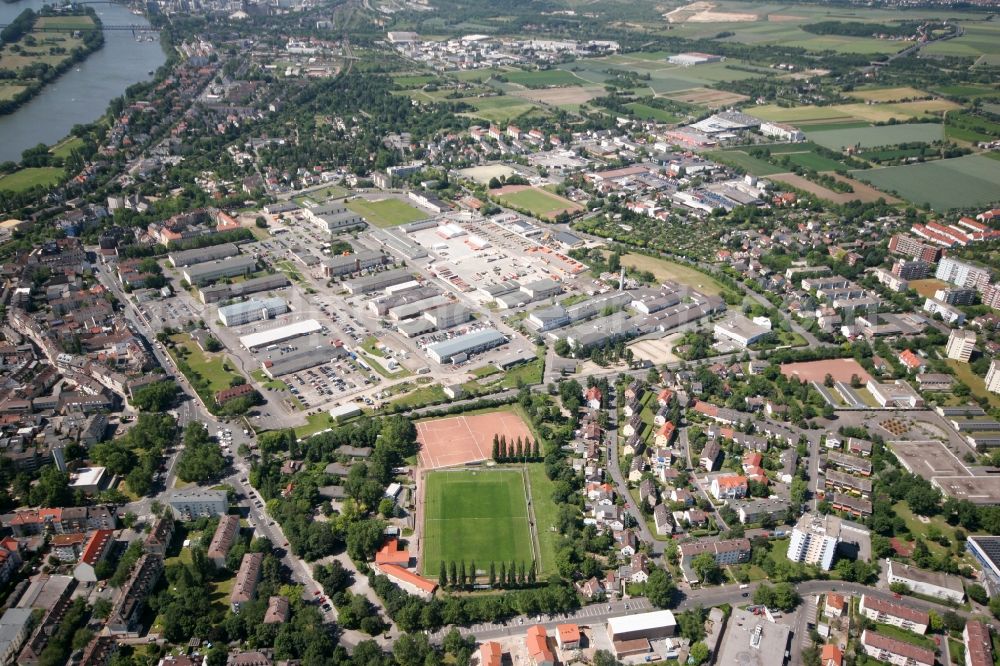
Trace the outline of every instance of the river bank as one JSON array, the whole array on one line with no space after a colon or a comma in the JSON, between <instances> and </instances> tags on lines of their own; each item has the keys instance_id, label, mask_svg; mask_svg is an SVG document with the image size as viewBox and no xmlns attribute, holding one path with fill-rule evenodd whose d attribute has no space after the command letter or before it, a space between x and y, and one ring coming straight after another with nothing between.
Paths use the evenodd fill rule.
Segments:
<instances>
[{"instance_id":1,"label":"river bank","mask_svg":"<svg viewBox=\"0 0 1000 666\"><path fill-rule=\"evenodd\" d=\"M3 44L0 50L0 70L5 76L0 87L0 116L13 113L71 68L105 45L102 23L93 7L71 13L58 13L45 9L38 13L26 8L14 22L0 34ZM14 78L7 78L12 73Z\"/></svg>"},{"instance_id":2,"label":"river bank","mask_svg":"<svg viewBox=\"0 0 1000 666\"><path fill-rule=\"evenodd\" d=\"M93 122L104 114L111 100L123 94L130 85L150 80L153 72L166 62L167 56L159 41L140 40L129 31L104 31L104 46L65 72L14 112L0 117L0 161L19 161L23 151L40 143L54 145L71 133L74 125ZM95 5L97 15L104 25L129 25L150 26L145 17L135 14L122 4ZM9 23L27 7L39 11L47 0L21 0L15 5L0 4L0 23Z\"/></svg>"}]
</instances>

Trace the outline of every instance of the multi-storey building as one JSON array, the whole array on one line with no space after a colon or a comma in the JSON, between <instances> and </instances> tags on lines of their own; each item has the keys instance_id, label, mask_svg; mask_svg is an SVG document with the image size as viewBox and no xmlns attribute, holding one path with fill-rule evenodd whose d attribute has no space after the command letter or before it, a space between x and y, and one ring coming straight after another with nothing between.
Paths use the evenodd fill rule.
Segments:
<instances>
[{"instance_id":1,"label":"multi-storey building","mask_svg":"<svg viewBox=\"0 0 1000 666\"><path fill-rule=\"evenodd\" d=\"M802 516L793 530L787 552L788 559L792 561L817 565L824 570L830 570L840 541L840 520L834 516L821 516L807 513Z\"/></svg>"},{"instance_id":2,"label":"multi-storey building","mask_svg":"<svg viewBox=\"0 0 1000 666\"><path fill-rule=\"evenodd\" d=\"M939 264L935 274L935 278L963 287L974 288L981 291L989 284L990 272L988 268L949 257L943 257Z\"/></svg>"},{"instance_id":3,"label":"multi-storey building","mask_svg":"<svg viewBox=\"0 0 1000 666\"><path fill-rule=\"evenodd\" d=\"M929 623L929 613L898 603L892 602L866 594L862 596L859 606L859 612L873 622L895 626L919 634L926 633Z\"/></svg>"},{"instance_id":4,"label":"multi-storey building","mask_svg":"<svg viewBox=\"0 0 1000 666\"><path fill-rule=\"evenodd\" d=\"M971 355L975 348L977 338L975 333L971 331L961 330L953 330L950 334L946 349L947 358L967 363L970 359Z\"/></svg>"}]
</instances>

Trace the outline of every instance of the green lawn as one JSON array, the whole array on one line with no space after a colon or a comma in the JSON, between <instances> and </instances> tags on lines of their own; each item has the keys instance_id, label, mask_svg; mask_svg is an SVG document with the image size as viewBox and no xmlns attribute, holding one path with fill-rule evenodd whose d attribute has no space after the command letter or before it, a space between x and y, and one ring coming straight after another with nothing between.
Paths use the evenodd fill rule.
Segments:
<instances>
[{"instance_id":1,"label":"green lawn","mask_svg":"<svg viewBox=\"0 0 1000 666\"><path fill-rule=\"evenodd\" d=\"M995 394L986 390L985 379L973 373L969 364L950 359L945 362L955 371L956 377L968 386L975 397L986 397L993 408L1000 408L1000 395Z\"/></svg>"},{"instance_id":2,"label":"green lawn","mask_svg":"<svg viewBox=\"0 0 1000 666\"><path fill-rule=\"evenodd\" d=\"M875 631L880 634L914 645L935 651L936 646L933 640L929 637L921 635L890 625L880 624L876 624Z\"/></svg>"},{"instance_id":3,"label":"green lawn","mask_svg":"<svg viewBox=\"0 0 1000 666\"><path fill-rule=\"evenodd\" d=\"M57 184L64 176L64 169L53 167L35 167L31 168L24 168L0 178L0 190L19 192L24 191L36 186L48 187Z\"/></svg>"},{"instance_id":4,"label":"green lawn","mask_svg":"<svg viewBox=\"0 0 1000 666\"><path fill-rule=\"evenodd\" d=\"M667 260L636 253L629 253L621 256L621 264L626 267L632 267L642 271L650 271L657 280L674 282L691 287L707 295L717 295L721 293L722 286L711 277L693 268Z\"/></svg>"},{"instance_id":5,"label":"green lawn","mask_svg":"<svg viewBox=\"0 0 1000 666\"><path fill-rule=\"evenodd\" d=\"M525 491L525 475L519 470L479 470L471 470L430 472L425 476L424 537L424 574L436 580L442 562L476 562L477 569L488 572L490 563L512 562L530 564L534 558Z\"/></svg>"},{"instance_id":6,"label":"green lawn","mask_svg":"<svg viewBox=\"0 0 1000 666\"><path fill-rule=\"evenodd\" d=\"M521 384L530 385L541 384L544 369L543 360L537 360L522 364L510 370L502 379L500 383L503 388L516 388Z\"/></svg>"},{"instance_id":7,"label":"green lawn","mask_svg":"<svg viewBox=\"0 0 1000 666\"><path fill-rule=\"evenodd\" d=\"M51 147L49 152L58 157L67 158L74 149L78 149L83 147L84 143L82 139L78 137L70 137L59 142Z\"/></svg>"},{"instance_id":8,"label":"green lawn","mask_svg":"<svg viewBox=\"0 0 1000 666\"><path fill-rule=\"evenodd\" d=\"M364 217L365 221L374 226L382 228L395 226L427 218L428 214L398 199L386 199L378 201L371 201L360 199L355 199L347 203L347 207Z\"/></svg>"},{"instance_id":9,"label":"green lawn","mask_svg":"<svg viewBox=\"0 0 1000 666\"><path fill-rule=\"evenodd\" d=\"M213 393L230 387L232 379L241 376L237 371L225 369L229 359L223 352L215 353L207 353L202 351L195 342L184 333L178 333L171 337L176 349L185 349L188 353L184 358L193 371L197 373L208 381L210 390ZM177 353L171 350L174 355Z\"/></svg>"},{"instance_id":10,"label":"green lawn","mask_svg":"<svg viewBox=\"0 0 1000 666\"><path fill-rule=\"evenodd\" d=\"M518 209L526 211L539 218L550 218L565 210L572 212L580 209L579 205L557 195L538 188L531 188L508 194L504 194L497 197L505 204Z\"/></svg>"},{"instance_id":11,"label":"green lawn","mask_svg":"<svg viewBox=\"0 0 1000 666\"><path fill-rule=\"evenodd\" d=\"M35 28L51 28L70 29L93 28L94 24L93 19L87 15L66 15L64 16L47 16L39 17L35 23Z\"/></svg>"},{"instance_id":12,"label":"green lawn","mask_svg":"<svg viewBox=\"0 0 1000 666\"><path fill-rule=\"evenodd\" d=\"M532 494L534 515L536 521L535 530L538 538L540 551L538 564L540 573L551 573L556 571L555 562L556 545L559 539L559 533L556 529L558 510L557 505L551 500L555 489L555 484L546 476L544 464L536 463L527 465L528 478Z\"/></svg>"},{"instance_id":13,"label":"green lawn","mask_svg":"<svg viewBox=\"0 0 1000 666\"><path fill-rule=\"evenodd\" d=\"M413 407L425 405L429 403L446 399L442 386L438 384L432 384L432 385L421 387L392 401L393 405L403 405L407 407Z\"/></svg>"}]
</instances>

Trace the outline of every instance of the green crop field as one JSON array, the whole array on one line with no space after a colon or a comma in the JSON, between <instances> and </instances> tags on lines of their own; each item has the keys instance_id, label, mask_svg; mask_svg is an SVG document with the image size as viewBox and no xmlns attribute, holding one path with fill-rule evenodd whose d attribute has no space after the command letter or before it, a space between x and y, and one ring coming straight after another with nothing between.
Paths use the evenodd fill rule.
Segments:
<instances>
[{"instance_id":1,"label":"green crop field","mask_svg":"<svg viewBox=\"0 0 1000 666\"><path fill-rule=\"evenodd\" d=\"M846 122L854 118L848 114L829 107L805 106L788 108L775 105L761 105L745 108L745 112L758 118L765 120L780 122L787 122L838 121L842 120Z\"/></svg>"},{"instance_id":2,"label":"green crop field","mask_svg":"<svg viewBox=\"0 0 1000 666\"><path fill-rule=\"evenodd\" d=\"M853 176L884 191L897 193L902 197L918 204L929 203L933 209L940 212L955 208L967 208L987 205L996 201L997 194L1000 190L1000 162L980 155L970 155L963 157L902 166L853 171Z\"/></svg>"},{"instance_id":3,"label":"green crop field","mask_svg":"<svg viewBox=\"0 0 1000 666\"><path fill-rule=\"evenodd\" d=\"M625 105L634 112L632 113L638 118L644 120L653 120L666 123L675 123L681 121L680 117L666 110L660 109L636 102Z\"/></svg>"},{"instance_id":4,"label":"green crop field","mask_svg":"<svg viewBox=\"0 0 1000 666\"><path fill-rule=\"evenodd\" d=\"M514 561L519 564L523 561L528 566L535 558L528 515L525 474L519 470L479 470L430 472L425 478L423 571L426 576L437 579L441 562L475 562L478 570L488 572L489 564ZM532 498L537 502L544 498Z\"/></svg>"},{"instance_id":5,"label":"green crop field","mask_svg":"<svg viewBox=\"0 0 1000 666\"><path fill-rule=\"evenodd\" d=\"M47 186L57 184L64 175L63 169L54 167L36 167L21 169L0 178L0 190L4 190L18 192L23 191L35 186Z\"/></svg>"},{"instance_id":6,"label":"green crop field","mask_svg":"<svg viewBox=\"0 0 1000 666\"><path fill-rule=\"evenodd\" d=\"M505 123L529 112L540 109L537 105L521 97L503 95L504 96L481 97L469 97L458 100L471 106L476 110L466 115L474 116L481 119L497 123Z\"/></svg>"},{"instance_id":7,"label":"green crop field","mask_svg":"<svg viewBox=\"0 0 1000 666\"><path fill-rule=\"evenodd\" d=\"M859 145L864 148L895 145L900 143L921 141L928 143L944 139L944 129L942 125L931 123L914 123L862 128L815 131L807 131L808 138L818 144L833 150L840 150L848 146Z\"/></svg>"},{"instance_id":8,"label":"green crop field","mask_svg":"<svg viewBox=\"0 0 1000 666\"><path fill-rule=\"evenodd\" d=\"M347 207L364 217L368 223L381 228L390 227L427 218L429 215L414 207L398 199L386 199L379 201L371 201L360 199L356 199L347 203Z\"/></svg>"},{"instance_id":9,"label":"green crop field","mask_svg":"<svg viewBox=\"0 0 1000 666\"><path fill-rule=\"evenodd\" d=\"M750 173L757 176L766 176L787 171L787 170L738 150L727 150L723 151L713 151L706 153L706 157L727 164L741 168Z\"/></svg>"},{"instance_id":10,"label":"green crop field","mask_svg":"<svg viewBox=\"0 0 1000 666\"><path fill-rule=\"evenodd\" d=\"M981 55L995 55L1000 54L1000 24L993 22L970 22L962 21L963 35L954 39L932 44L926 48L926 52L931 54L975 57Z\"/></svg>"},{"instance_id":11,"label":"green crop field","mask_svg":"<svg viewBox=\"0 0 1000 666\"><path fill-rule=\"evenodd\" d=\"M559 69L553 70L543 70L526 72L522 71L507 73L503 75L510 82L522 85L529 88L541 88L551 86L576 86L582 83L580 79L569 72Z\"/></svg>"},{"instance_id":12,"label":"green crop field","mask_svg":"<svg viewBox=\"0 0 1000 666\"><path fill-rule=\"evenodd\" d=\"M801 153L789 153L788 156L793 163L809 169L820 171L834 171L845 167L846 166L832 159L810 152L803 152Z\"/></svg>"}]
</instances>

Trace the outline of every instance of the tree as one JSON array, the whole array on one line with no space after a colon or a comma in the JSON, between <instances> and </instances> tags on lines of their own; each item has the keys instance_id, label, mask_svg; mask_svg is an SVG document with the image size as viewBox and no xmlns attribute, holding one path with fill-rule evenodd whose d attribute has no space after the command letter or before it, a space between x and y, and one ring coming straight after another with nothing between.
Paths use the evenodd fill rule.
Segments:
<instances>
[{"instance_id":1,"label":"tree","mask_svg":"<svg viewBox=\"0 0 1000 666\"><path fill-rule=\"evenodd\" d=\"M500 563L499 580L499 584L501 588L507 587L506 566L507 565L503 562Z\"/></svg>"},{"instance_id":2,"label":"tree","mask_svg":"<svg viewBox=\"0 0 1000 666\"><path fill-rule=\"evenodd\" d=\"M458 578L458 569L455 561L451 560L449 567L449 577L452 587L456 587L460 585L460 581Z\"/></svg>"},{"instance_id":3,"label":"tree","mask_svg":"<svg viewBox=\"0 0 1000 666\"><path fill-rule=\"evenodd\" d=\"M666 571L657 567L651 570L645 586L646 595L649 600L655 607L662 608L667 608L671 604L675 589L674 585Z\"/></svg>"},{"instance_id":4,"label":"tree","mask_svg":"<svg viewBox=\"0 0 1000 666\"><path fill-rule=\"evenodd\" d=\"M477 575L477 571L475 561L472 561L470 565L469 574L467 581L467 585L470 589L474 589L476 585Z\"/></svg>"},{"instance_id":5,"label":"tree","mask_svg":"<svg viewBox=\"0 0 1000 666\"><path fill-rule=\"evenodd\" d=\"M705 643L701 642L697 642L692 645L689 652L689 662L690 662L696 665L704 663L707 661L709 654L709 650Z\"/></svg>"},{"instance_id":6,"label":"tree","mask_svg":"<svg viewBox=\"0 0 1000 666\"><path fill-rule=\"evenodd\" d=\"M495 587L497 579L495 563L491 561L489 569L489 584L491 588Z\"/></svg>"},{"instance_id":7,"label":"tree","mask_svg":"<svg viewBox=\"0 0 1000 666\"><path fill-rule=\"evenodd\" d=\"M989 601L987 593L984 587L978 584L970 584L966 590L969 598L982 605L986 605Z\"/></svg>"},{"instance_id":8,"label":"tree","mask_svg":"<svg viewBox=\"0 0 1000 666\"><path fill-rule=\"evenodd\" d=\"M438 583L441 588L447 588L449 584L449 580L446 563L442 560L440 565L439 578Z\"/></svg>"},{"instance_id":9,"label":"tree","mask_svg":"<svg viewBox=\"0 0 1000 666\"><path fill-rule=\"evenodd\" d=\"M180 388L174 380L163 380L148 385L136 391L133 395L131 402L139 411L150 412L164 412L175 404Z\"/></svg>"},{"instance_id":10,"label":"tree","mask_svg":"<svg viewBox=\"0 0 1000 666\"><path fill-rule=\"evenodd\" d=\"M716 582L720 574L720 570L713 555L709 553L702 553L691 559L691 567L698 575L700 579L706 582L712 583Z\"/></svg>"},{"instance_id":11,"label":"tree","mask_svg":"<svg viewBox=\"0 0 1000 666\"><path fill-rule=\"evenodd\" d=\"M380 520L362 520L350 522L347 529L346 542L348 555L356 562L364 562L371 558L383 541L385 523Z\"/></svg>"},{"instance_id":12,"label":"tree","mask_svg":"<svg viewBox=\"0 0 1000 666\"><path fill-rule=\"evenodd\" d=\"M466 565L463 559L460 564L458 584L457 587L465 589L467 582L467 574Z\"/></svg>"},{"instance_id":13,"label":"tree","mask_svg":"<svg viewBox=\"0 0 1000 666\"><path fill-rule=\"evenodd\" d=\"M385 497L380 501L378 509L380 515L387 519L391 518L395 515L396 509L396 503L391 497Z\"/></svg>"}]
</instances>

